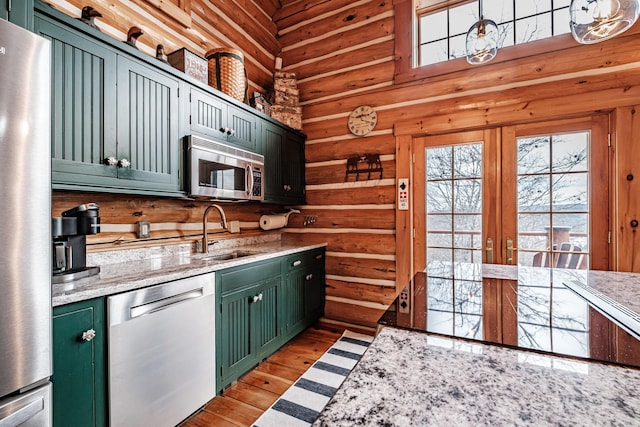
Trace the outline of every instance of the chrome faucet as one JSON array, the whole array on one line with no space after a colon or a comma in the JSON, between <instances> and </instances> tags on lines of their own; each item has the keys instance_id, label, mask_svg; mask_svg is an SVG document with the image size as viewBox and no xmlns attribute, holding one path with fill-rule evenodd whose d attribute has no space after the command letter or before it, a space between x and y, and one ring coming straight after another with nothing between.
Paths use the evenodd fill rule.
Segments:
<instances>
[{"instance_id":1,"label":"chrome faucet","mask_svg":"<svg viewBox=\"0 0 640 427\"><path fill-rule=\"evenodd\" d=\"M208 253L208 243L207 222L208 214L212 208L216 208L219 212L221 217L221 223L224 230L227 230L227 222L225 214L221 206L215 204L211 204L213 205L208 206L204 212L203 217L203 228L202 249L202 253Z\"/></svg>"}]
</instances>

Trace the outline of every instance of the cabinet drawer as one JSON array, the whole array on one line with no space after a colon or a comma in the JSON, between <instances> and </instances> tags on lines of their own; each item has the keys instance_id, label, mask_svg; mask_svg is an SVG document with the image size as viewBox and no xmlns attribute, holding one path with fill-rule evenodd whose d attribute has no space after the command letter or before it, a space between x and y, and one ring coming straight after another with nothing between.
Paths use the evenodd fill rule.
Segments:
<instances>
[{"instance_id":1,"label":"cabinet drawer","mask_svg":"<svg viewBox=\"0 0 640 427\"><path fill-rule=\"evenodd\" d=\"M307 267L312 264L324 262L325 254L324 249L319 249L315 250L302 252L288 256L286 259L285 271L290 271L294 269Z\"/></svg>"},{"instance_id":2,"label":"cabinet drawer","mask_svg":"<svg viewBox=\"0 0 640 427\"><path fill-rule=\"evenodd\" d=\"M274 260L252 263L245 266L234 267L224 270L218 274L221 286L220 290L222 294L237 290L248 285L254 285L256 281L270 278L280 276L281 272L281 263L279 258Z\"/></svg>"}]
</instances>

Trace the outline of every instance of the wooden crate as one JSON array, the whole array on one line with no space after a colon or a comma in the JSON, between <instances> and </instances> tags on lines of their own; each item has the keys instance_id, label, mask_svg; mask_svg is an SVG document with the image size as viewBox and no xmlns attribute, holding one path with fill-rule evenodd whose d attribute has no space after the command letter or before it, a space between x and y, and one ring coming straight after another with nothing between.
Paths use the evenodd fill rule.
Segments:
<instances>
[{"instance_id":1,"label":"wooden crate","mask_svg":"<svg viewBox=\"0 0 640 427\"><path fill-rule=\"evenodd\" d=\"M206 84L208 83L208 62L203 58L185 48L182 48L167 55L167 61L174 67L184 72L188 75Z\"/></svg>"}]
</instances>

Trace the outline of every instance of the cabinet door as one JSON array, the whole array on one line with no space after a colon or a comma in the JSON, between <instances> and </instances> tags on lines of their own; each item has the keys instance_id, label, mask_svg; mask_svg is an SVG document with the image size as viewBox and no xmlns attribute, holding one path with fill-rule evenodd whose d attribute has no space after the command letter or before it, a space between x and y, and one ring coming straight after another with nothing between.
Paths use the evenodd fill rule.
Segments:
<instances>
[{"instance_id":1,"label":"cabinet door","mask_svg":"<svg viewBox=\"0 0 640 427\"><path fill-rule=\"evenodd\" d=\"M252 310L252 339L258 361L272 353L279 347L281 334L280 315L281 298L280 294L281 284L281 278L277 277L268 280L260 286L255 288L255 295L251 302Z\"/></svg>"},{"instance_id":2,"label":"cabinet door","mask_svg":"<svg viewBox=\"0 0 640 427\"><path fill-rule=\"evenodd\" d=\"M50 40L52 49L52 93L52 170L53 186L69 184L103 185L110 179L116 179L116 168L104 166L105 152L115 152L116 134L116 54L108 48L90 40L69 28L64 28L45 17L36 16L35 22L36 32Z\"/></svg>"},{"instance_id":3,"label":"cabinet door","mask_svg":"<svg viewBox=\"0 0 640 427\"><path fill-rule=\"evenodd\" d=\"M304 286L305 290L305 310L306 325L310 325L322 316L324 312L325 294L325 270L324 263L316 263L309 269L304 278L305 282Z\"/></svg>"},{"instance_id":4,"label":"cabinet door","mask_svg":"<svg viewBox=\"0 0 640 427\"><path fill-rule=\"evenodd\" d=\"M190 98L190 115L189 119L191 132L212 137L238 147L254 152L259 151L258 147L259 119L253 114L235 106L213 95L191 87Z\"/></svg>"},{"instance_id":5,"label":"cabinet door","mask_svg":"<svg viewBox=\"0 0 640 427\"><path fill-rule=\"evenodd\" d=\"M284 141L284 145L282 151L282 172L283 176L282 180L285 193L286 200L292 203L304 204L305 200L305 176L304 142L304 138L291 132L287 132Z\"/></svg>"},{"instance_id":6,"label":"cabinet door","mask_svg":"<svg viewBox=\"0 0 640 427\"><path fill-rule=\"evenodd\" d=\"M104 349L105 338L104 319L104 299L98 299L54 308L53 313L53 375L51 379L53 386L53 425L62 427L71 426L106 426L106 417ZM96 336L91 339L86 333L90 331L94 331Z\"/></svg>"},{"instance_id":7,"label":"cabinet door","mask_svg":"<svg viewBox=\"0 0 640 427\"><path fill-rule=\"evenodd\" d=\"M303 330L306 326L306 319L305 290L307 270L302 268L288 273L286 277L285 292L285 296L287 301L284 307L286 322L285 329L287 337L293 337Z\"/></svg>"},{"instance_id":8,"label":"cabinet door","mask_svg":"<svg viewBox=\"0 0 640 427\"><path fill-rule=\"evenodd\" d=\"M228 142L232 144L253 152L258 152L258 124L260 120L254 115L244 110L229 104L228 109L228 127L232 130L228 138Z\"/></svg>"},{"instance_id":9,"label":"cabinet door","mask_svg":"<svg viewBox=\"0 0 640 427\"><path fill-rule=\"evenodd\" d=\"M189 108L190 114L189 118L191 133L196 133L218 139L226 140L227 134L223 131L228 121L227 116L227 104L219 98L195 88L191 88L189 100L190 104Z\"/></svg>"},{"instance_id":10,"label":"cabinet door","mask_svg":"<svg viewBox=\"0 0 640 427\"><path fill-rule=\"evenodd\" d=\"M265 201L278 202L283 200L285 193L282 180L283 176L282 151L284 143L285 135L284 129L271 123L265 122L262 126L262 148L265 159L265 174L264 178L265 182Z\"/></svg>"},{"instance_id":11,"label":"cabinet door","mask_svg":"<svg viewBox=\"0 0 640 427\"><path fill-rule=\"evenodd\" d=\"M179 191L179 163L181 147L178 130L178 111L179 107L178 92L178 81L141 63L133 61L122 56L118 56L117 91L118 89L117 123L118 127L117 152L107 154L118 159L118 179L132 181L119 183L124 187L133 187L153 191ZM125 159L131 164L126 165Z\"/></svg>"},{"instance_id":12,"label":"cabinet door","mask_svg":"<svg viewBox=\"0 0 640 427\"><path fill-rule=\"evenodd\" d=\"M304 139L298 135L266 121L262 126L262 147L265 158L265 201L280 203L303 204L305 200L304 195Z\"/></svg>"},{"instance_id":13,"label":"cabinet door","mask_svg":"<svg viewBox=\"0 0 640 427\"><path fill-rule=\"evenodd\" d=\"M255 362L255 353L253 348L251 331L252 319L251 313L253 302L253 298L256 294L256 287L243 289L223 295L220 300L220 308L219 333L216 340L218 346L217 354L219 370L218 375L217 388L222 389L253 366Z\"/></svg>"}]
</instances>

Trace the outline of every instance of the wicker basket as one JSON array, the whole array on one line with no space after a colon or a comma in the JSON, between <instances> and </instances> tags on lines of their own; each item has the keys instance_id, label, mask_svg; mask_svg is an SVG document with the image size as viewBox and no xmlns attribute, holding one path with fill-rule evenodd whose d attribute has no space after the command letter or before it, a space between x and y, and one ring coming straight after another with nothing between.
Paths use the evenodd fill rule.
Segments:
<instances>
[{"instance_id":1,"label":"wicker basket","mask_svg":"<svg viewBox=\"0 0 640 427\"><path fill-rule=\"evenodd\" d=\"M244 60L242 52L238 50L229 48L216 48L208 51L205 56L208 61L208 81L210 85L238 100L246 102L247 90L248 89L246 71L244 67Z\"/></svg>"}]
</instances>

